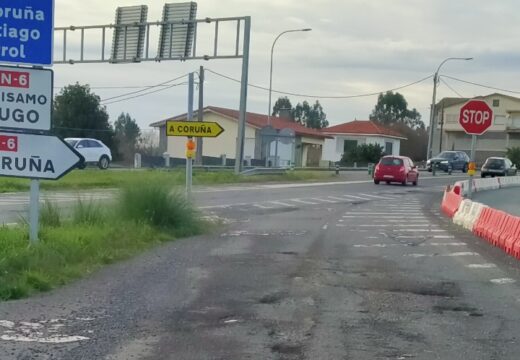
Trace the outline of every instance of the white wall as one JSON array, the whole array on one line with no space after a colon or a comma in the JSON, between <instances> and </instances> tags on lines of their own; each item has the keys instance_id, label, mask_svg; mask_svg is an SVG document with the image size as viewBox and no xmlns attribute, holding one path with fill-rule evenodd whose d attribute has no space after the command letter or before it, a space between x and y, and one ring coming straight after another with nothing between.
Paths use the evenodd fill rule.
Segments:
<instances>
[{"instance_id":1,"label":"white wall","mask_svg":"<svg viewBox=\"0 0 520 360\"><path fill-rule=\"evenodd\" d=\"M334 139L325 139L325 143L322 156L323 160L332 161L340 161L343 154L344 142L346 140L358 140L358 145L365 144L377 144L382 146L384 150L386 146L385 142L392 142L393 146L393 151L392 155L400 155L400 140L391 138L381 137L349 136L334 135Z\"/></svg>"}]
</instances>

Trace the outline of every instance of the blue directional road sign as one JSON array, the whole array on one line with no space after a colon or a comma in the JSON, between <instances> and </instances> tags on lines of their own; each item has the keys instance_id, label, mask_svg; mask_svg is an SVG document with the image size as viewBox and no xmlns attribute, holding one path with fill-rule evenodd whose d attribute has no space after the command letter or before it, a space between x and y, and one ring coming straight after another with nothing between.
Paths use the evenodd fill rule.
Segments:
<instances>
[{"instance_id":1,"label":"blue directional road sign","mask_svg":"<svg viewBox=\"0 0 520 360\"><path fill-rule=\"evenodd\" d=\"M0 63L28 64L29 65L52 65L53 61L53 40L54 18L54 0L0 0Z\"/></svg>"}]
</instances>

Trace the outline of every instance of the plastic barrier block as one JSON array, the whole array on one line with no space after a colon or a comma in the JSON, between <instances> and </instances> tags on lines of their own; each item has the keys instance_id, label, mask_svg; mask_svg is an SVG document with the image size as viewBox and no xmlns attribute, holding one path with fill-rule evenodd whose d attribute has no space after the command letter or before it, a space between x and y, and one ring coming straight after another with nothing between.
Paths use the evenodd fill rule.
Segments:
<instances>
[{"instance_id":1,"label":"plastic barrier block","mask_svg":"<svg viewBox=\"0 0 520 360\"><path fill-rule=\"evenodd\" d=\"M504 249L508 254L512 255L513 253L513 248L516 242L520 240L520 217L512 216L513 221L511 225L506 233L504 241Z\"/></svg>"}]
</instances>

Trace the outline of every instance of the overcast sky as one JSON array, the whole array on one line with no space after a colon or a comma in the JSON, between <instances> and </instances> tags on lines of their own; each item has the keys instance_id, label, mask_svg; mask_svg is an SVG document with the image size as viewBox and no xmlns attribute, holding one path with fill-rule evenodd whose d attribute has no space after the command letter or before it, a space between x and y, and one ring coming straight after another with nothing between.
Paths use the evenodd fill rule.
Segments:
<instances>
[{"instance_id":1,"label":"overcast sky","mask_svg":"<svg viewBox=\"0 0 520 360\"><path fill-rule=\"evenodd\" d=\"M249 79L251 84L268 87L270 48L275 37L284 30L311 27L313 31L285 34L277 43L274 55L273 90L324 96L354 95L382 91L419 80L432 74L443 59L450 57L474 57L474 61L450 61L443 66L441 73L465 80L511 90L520 90L520 2L516 0L389 0L199 0L197 18L240 16L252 16L251 50ZM154 85L197 70L200 65L235 78L240 78L240 60L214 60L207 62L199 61L128 64L55 65L55 87L77 82L90 85L101 98L105 99L140 89L103 89L98 87ZM148 21L160 20L163 2L156 0L56 0L56 26L109 24L113 22L117 6L148 5ZM107 109L113 122L123 110L133 116L142 128L149 128L149 123L185 112L187 105L187 86L181 85L158 93L108 105ZM377 100L377 96L350 99L319 99L330 123L335 124L360 119L367 119ZM207 73L204 104L239 109L239 84ZM421 83L399 91L407 98L410 108L416 108L428 123L433 81L429 79ZM437 99L461 95L467 97L490 94L493 90L445 79L450 88L443 81L439 86ZM249 88L248 111L267 113L268 91ZM221 43L227 45L234 40L232 33L223 28ZM317 98L288 96L293 104L306 100L313 103ZM201 38L201 54L205 52L202 43L212 43L212 37ZM273 93L273 103L279 95ZM60 41L56 39L57 52ZM158 48L154 41L152 49Z\"/></svg>"}]
</instances>

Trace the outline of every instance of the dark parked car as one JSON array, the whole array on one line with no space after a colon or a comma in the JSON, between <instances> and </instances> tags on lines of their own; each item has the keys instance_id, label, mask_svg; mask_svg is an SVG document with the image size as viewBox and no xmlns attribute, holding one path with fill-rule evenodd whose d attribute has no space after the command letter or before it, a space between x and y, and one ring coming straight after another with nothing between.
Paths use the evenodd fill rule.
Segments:
<instances>
[{"instance_id":1,"label":"dark parked car","mask_svg":"<svg viewBox=\"0 0 520 360\"><path fill-rule=\"evenodd\" d=\"M450 175L453 170L460 170L466 174L470 160L468 155L462 151L444 151L432 159L427 160L426 166L428 171L431 172L434 165L439 169L449 173Z\"/></svg>"},{"instance_id":2,"label":"dark parked car","mask_svg":"<svg viewBox=\"0 0 520 360\"><path fill-rule=\"evenodd\" d=\"M489 157L485 162L481 169L481 177L486 178L484 177L491 176L491 177L498 176L513 176L517 174L517 168L509 159L501 157Z\"/></svg>"}]
</instances>

